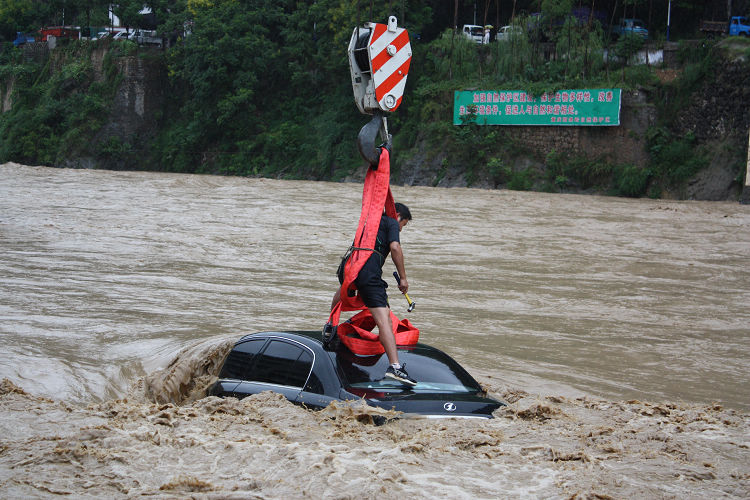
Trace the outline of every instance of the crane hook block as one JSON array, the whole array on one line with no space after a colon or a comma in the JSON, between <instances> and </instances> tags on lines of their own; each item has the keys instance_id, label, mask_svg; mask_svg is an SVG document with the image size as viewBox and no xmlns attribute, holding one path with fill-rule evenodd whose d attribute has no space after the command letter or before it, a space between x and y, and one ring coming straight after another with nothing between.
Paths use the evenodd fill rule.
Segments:
<instances>
[{"instance_id":1,"label":"crane hook block","mask_svg":"<svg viewBox=\"0 0 750 500\"><path fill-rule=\"evenodd\" d=\"M412 53L407 30L397 26L396 16L390 16L387 24L369 22L355 28L348 47L349 64L356 106L364 114L373 114L377 111L394 112L401 104L411 60Z\"/></svg>"},{"instance_id":2,"label":"crane hook block","mask_svg":"<svg viewBox=\"0 0 750 500\"><path fill-rule=\"evenodd\" d=\"M385 125L384 121L385 119L380 112L375 112L371 120L360 129L357 140L357 144L360 154L373 168L377 169L380 154L380 150L376 143L376 139L379 131L383 134L382 130ZM386 130L383 146L390 148L390 138Z\"/></svg>"}]
</instances>

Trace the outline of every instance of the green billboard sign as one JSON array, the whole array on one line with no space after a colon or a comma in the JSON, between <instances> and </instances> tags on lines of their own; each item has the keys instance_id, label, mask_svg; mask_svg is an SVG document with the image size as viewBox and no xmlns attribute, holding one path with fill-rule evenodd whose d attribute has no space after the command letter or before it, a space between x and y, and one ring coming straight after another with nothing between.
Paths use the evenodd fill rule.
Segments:
<instances>
[{"instance_id":1,"label":"green billboard sign","mask_svg":"<svg viewBox=\"0 0 750 500\"><path fill-rule=\"evenodd\" d=\"M484 125L555 126L616 126L620 124L621 89L577 89L575 90L561 90L538 97L521 90L505 91L482 90L472 91L456 91L454 97L454 125L473 123Z\"/></svg>"}]
</instances>

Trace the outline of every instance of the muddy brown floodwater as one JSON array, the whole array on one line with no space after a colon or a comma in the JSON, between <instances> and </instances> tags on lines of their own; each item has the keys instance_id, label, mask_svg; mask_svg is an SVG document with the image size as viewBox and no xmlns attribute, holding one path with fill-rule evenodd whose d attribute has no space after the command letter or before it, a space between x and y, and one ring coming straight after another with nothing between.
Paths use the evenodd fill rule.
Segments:
<instances>
[{"instance_id":1,"label":"muddy brown floodwater","mask_svg":"<svg viewBox=\"0 0 750 500\"><path fill-rule=\"evenodd\" d=\"M449 352L507 406L488 421L399 418L379 427L371 424L378 411L359 405L334 405L317 413L300 408L269 392L240 401L202 397L229 346L240 334L269 329L320 329L336 284L335 269L356 228L362 185L128 172L66 170L5 164L0 166L0 482L4 497L152 498L377 498L407 496L421 498L749 498L750 487L750 207L732 203L686 202L483 190L394 187L394 196L411 207L414 219L402 234L411 294L418 307L407 316L421 331L421 340ZM392 288L391 306L403 318L407 304Z\"/></svg>"}]
</instances>

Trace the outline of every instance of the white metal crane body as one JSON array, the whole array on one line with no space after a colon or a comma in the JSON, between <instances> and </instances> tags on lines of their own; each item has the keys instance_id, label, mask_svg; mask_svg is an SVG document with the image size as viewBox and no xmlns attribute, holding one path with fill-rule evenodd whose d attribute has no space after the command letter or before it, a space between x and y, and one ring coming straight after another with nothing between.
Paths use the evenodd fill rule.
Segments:
<instances>
[{"instance_id":1,"label":"white metal crane body","mask_svg":"<svg viewBox=\"0 0 750 500\"><path fill-rule=\"evenodd\" d=\"M387 24L367 22L364 26L355 28L348 47L349 62L355 101L358 108L363 114L374 114L378 112L394 112L401 104L411 61L412 53L407 29L397 27L397 20L395 16L390 16Z\"/></svg>"}]
</instances>

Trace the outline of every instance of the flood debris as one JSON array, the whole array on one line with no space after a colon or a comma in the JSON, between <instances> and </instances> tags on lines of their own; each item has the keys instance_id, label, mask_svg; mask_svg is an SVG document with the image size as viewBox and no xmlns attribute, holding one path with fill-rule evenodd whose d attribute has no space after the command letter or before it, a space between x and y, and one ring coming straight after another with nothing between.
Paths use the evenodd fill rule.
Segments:
<instances>
[{"instance_id":1,"label":"flood debris","mask_svg":"<svg viewBox=\"0 0 750 500\"><path fill-rule=\"evenodd\" d=\"M0 486L8 498L62 495L121 498L145 495L158 499L197 495L224 498L346 496L356 487L359 496L404 495L428 499L437 488L459 498L507 495L537 497L594 498L656 497L673 498L713 497L719 491L724 498L746 498L750 492L749 414L717 406L578 398L528 393L500 386L493 380L481 381L497 397L514 393L518 397L510 408L498 410L493 420L412 418L365 405L336 403L317 413L292 404L280 395L268 392L243 399L204 397L176 404L131 397L87 405L72 405L31 394L7 378L0 385Z\"/></svg>"}]
</instances>

